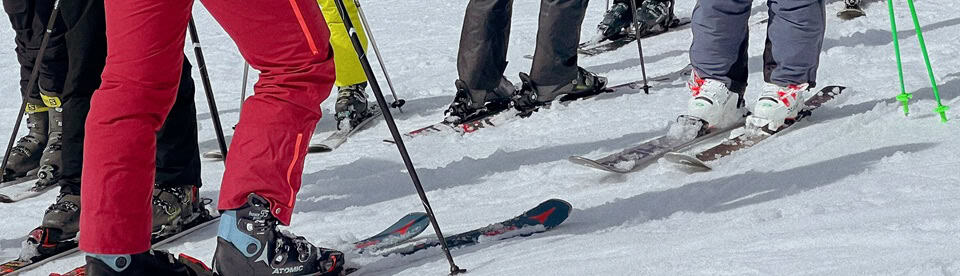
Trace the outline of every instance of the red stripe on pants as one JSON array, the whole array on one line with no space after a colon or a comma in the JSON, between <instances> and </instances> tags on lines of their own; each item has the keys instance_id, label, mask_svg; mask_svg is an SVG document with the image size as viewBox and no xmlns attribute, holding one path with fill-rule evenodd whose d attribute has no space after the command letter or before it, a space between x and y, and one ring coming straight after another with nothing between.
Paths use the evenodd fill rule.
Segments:
<instances>
[{"instance_id":1,"label":"red stripe on pants","mask_svg":"<svg viewBox=\"0 0 960 276\"><path fill-rule=\"evenodd\" d=\"M146 251L150 247L151 209L150 201L154 175L155 135L174 101L181 67L186 25L190 15L192 0L110 0L105 3L107 20L108 56L101 86L92 99L86 130L81 219L81 249L87 252L101 254L128 254ZM240 4L223 0L205 0L204 5L233 39L246 60L261 73L253 96L246 101L231 145L220 195L219 209L241 208L249 193L256 193L271 201L274 213L284 224L288 224L301 179L306 143L297 143L298 138L308 141L320 116L320 103L328 97L334 80L334 64L327 40L329 35L319 9L314 0L296 0L301 19L287 1L265 0L247 0Z\"/></svg>"}]
</instances>

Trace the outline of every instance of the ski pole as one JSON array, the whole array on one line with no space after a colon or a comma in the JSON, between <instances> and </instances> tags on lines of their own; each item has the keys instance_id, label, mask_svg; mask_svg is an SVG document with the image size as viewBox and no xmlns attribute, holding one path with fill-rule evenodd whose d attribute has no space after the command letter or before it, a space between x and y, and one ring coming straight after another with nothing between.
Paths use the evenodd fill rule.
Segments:
<instances>
[{"instance_id":1,"label":"ski pole","mask_svg":"<svg viewBox=\"0 0 960 276\"><path fill-rule=\"evenodd\" d=\"M887 0L888 8L888 14L889 12L891 26L893 43L895 51L896 60L898 72L899 82L901 93L895 98L901 102L905 116L909 116L909 101L913 96L911 93L906 93L904 79L900 47L897 28L896 24L895 13L893 6L893 0Z\"/></svg>"},{"instance_id":2,"label":"ski pole","mask_svg":"<svg viewBox=\"0 0 960 276\"><path fill-rule=\"evenodd\" d=\"M194 48L202 83L210 110L214 128L220 149L225 161L227 154L227 149L219 115L216 105L209 77L206 67L201 47L194 20L191 15L189 21L188 28L190 37Z\"/></svg>"},{"instance_id":3,"label":"ski pole","mask_svg":"<svg viewBox=\"0 0 960 276\"><path fill-rule=\"evenodd\" d=\"M462 273L467 271L456 266L426 195L395 122L389 110L384 96L373 72L352 22L344 4L343 0L334 0L347 32L350 36L352 43L369 82L373 92L382 111L382 113L410 176L414 184L423 205L425 209L445 255L450 266L450 274L453 275Z\"/></svg>"},{"instance_id":4,"label":"ski pole","mask_svg":"<svg viewBox=\"0 0 960 276\"><path fill-rule=\"evenodd\" d=\"M387 82L389 88L394 99L394 101L391 106L398 109L402 114L403 112L401 107L405 104L405 100L399 99L395 91L394 86L385 66L381 55L370 26L361 5L359 0L355 0L355 1L361 21L361 23L372 45L379 64Z\"/></svg>"},{"instance_id":5,"label":"ski pole","mask_svg":"<svg viewBox=\"0 0 960 276\"><path fill-rule=\"evenodd\" d=\"M641 70L643 81L643 88L645 94L649 94L649 87L645 68L644 55L642 49L640 25L635 3L633 0L629 0L633 16L633 25L635 30L635 34L638 47L639 54L641 66Z\"/></svg>"},{"instance_id":6,"label":"ski pole","mask_svg":"<svg viewBox=\"0 0 960 276\"><path fill-rule=\"evenodd\" d=\"M942 104L937 83L931 65L919 22L913 0L907 0L909 8L921 50L934 95L937 102L937 107L934 111L940 115L941 121L945 123L948 121L946 114L946 112L950 107L942 105Z\"/></svg>"},{"instance_id":7,"label":"ski pole","mask_svg":"<svg viewBox=\"0 0 960 276\"><path fill-rule=\"evenodd\" d=\"M28 81L27 91L31 91L36 86L39 75L39 69L41 65L43 56L45 54L54 25L59 14L59 8L60 0L56 0L45 30L41 40L41 44ZM6 173L6 165L19 131L26 107L26 99L23 97L18 115L2 159L2 163L0 163L0 174L1 178L5 178L4 174Z\"/></svg>"}]
</instances>

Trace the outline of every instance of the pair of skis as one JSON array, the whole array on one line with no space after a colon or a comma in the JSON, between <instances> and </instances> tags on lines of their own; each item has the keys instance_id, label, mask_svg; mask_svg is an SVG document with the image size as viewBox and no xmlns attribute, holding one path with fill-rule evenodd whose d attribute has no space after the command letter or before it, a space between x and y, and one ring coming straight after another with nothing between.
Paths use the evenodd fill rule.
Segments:
<instances>
[{"instance_id":1,"label":"pair of skis","mask_svg":"<svg viewBox=\"0 0 960 276\"><path fill-rule=\"evenodd\" d=\"M403 136L410 139L425 136L452 134L465 135L486 128L490 128L508 123L522 118L520 112L512 108L506 109L477 116L462 123L457 124L453 124L446 122L442 122L419 128L404 134ZM604 94L614 94L630 90L643 90L643 81L635 81L610 87L598 93L585 95L567 96L561 97L558 101L562 104L566 104L570 102L586 100ZM647 83L669 83L682 78L689 77L693 69L689 65L680 70L655 77L649 78ZM389 143L395 143L390 139L385 139L384 142Z\"/></svg>"},{"instance_id":2,"label":"pair of skis","mask_svg":"<svg viewBox=\"0 0 960 276\"><path fill-rule=\"evenodd\" d=\"M846 87L840 86L827 86L805 101L805 108L795 119L786 121L784 125L774 133L767 135L761 135L746 133L725 139L722 143L702 151L692 154L682 152L708 139L724 133L729 133L740 127L732 127L724 129L706 129L700 120L683 116L674 124L670 128L667 134L661 136L599 159L592 159L581 156L572 156L568 159L576 164L615 173L629 173L641 170L662 157L667 161L693 169L703 171L712 169L710 163L741 150L749 148L760 142L784 131L797 122L809 116L812 111L841 94Z\"/></svg>"},{"instance_id":3,"label":"pair of skis","mask_svg":"<svg viewBox=\"0 0 960 276\"><path fill-rule=\"evenodd\" d=\"M528 236L550 230L558 226L568 218L573 207L567 202L559 199L549 199L516 217L483 227L446 237L447 247L456 248L478 244L488 241ZM412 239L424 231L430 223L426 213L416 212L408 214L378 234L354 243L354 252L362 254L369 252L375 252L380 253L384 256L399 255L409 255L427 249L439 246L440 242L435 239L417 243L412 245L383 252L378 252L383 249L398 246ZM83 266L62 275L66 276L84 276ZM342 275L346 275L357 270L357 268L346 268ZM183 232L165 242L169 242L189 233ZM213 275L205 265L200 265L208 274ZM185 257L197 262L195 258ZM155 248L162 244L154 244Z\"/></svg>"}]
</instances>

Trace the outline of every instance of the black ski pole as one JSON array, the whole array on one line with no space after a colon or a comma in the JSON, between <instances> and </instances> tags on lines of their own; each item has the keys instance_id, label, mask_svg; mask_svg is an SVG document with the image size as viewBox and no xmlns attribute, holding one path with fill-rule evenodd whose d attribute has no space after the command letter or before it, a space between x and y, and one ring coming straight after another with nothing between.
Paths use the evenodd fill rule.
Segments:
<instances>
[{"instance_id":1,"label":"black ski pole","mask_svg":"<svg viewBox=\"0 0 960 276\"><path fill-rule=\"evenodd\" d=\"M347 32L351 38L352 43L362 65L371 87L380 107L383 111L383 115L386 122L410 176L417 190L419 196L425 209L442 248L450 265L450 274L453 275L465 272L467 270L457 267L450 252L435 216L408 153L401 136L384 97L361 44L358 36L343 2L343 0L334 0Z\"/></svg>"},{"instance_id":2,"label":"black ski pole","mask_svg":"<svg viewBox=\"0 0 960 276\"><path fill-rule=\"evenodd\" d=\"M398 109L402 114L403 112L401 107L405 104L405 100L398 98L394 86L385 66L377 44L367 19L361 5L360 0L354 0L357 7L361 22L372 45L379 64L392 94L394 101L391 106Z\"/></svg>"},{"instance_id":3,"label":"black ski pole","mask_svg":"<svg viewBox=\"0 0 960 276\"><path fill-rule=\"evenodd\" d=\"M49 42L49 38L53 30L56 19L59 14L59 8L60 0L56 0L41 41L41 44L36 58L31 73L26 90L30 91L36 86L39 75L39 70L44 55ZM0 176L4 176L0 180L6 180L6 165L19 131L26 107L26 100L24 97L21 104L18 115L2 159L2 163L0 163Z\"/></svg>"},{"instance_id":4,"label":"black ski pole","mask_svg":"<svg viewBox=\"0 0 960 276\"><path fill-rule=\"evenodd\" d=\"M195 24L194 19L190 16L188 27L189 33L194 49L203 87L211 114L211 118L213 123L218 142L219 147L222 153L223 160L226 160L227 152L227 148L216 103L214 97L210 81L202 51Z\"/></svg>"},{"instance_id":5,"label":"black ski pole","mask_svg":"<svg viewBox=\"0 0 960 276\"><path fill-rule=\"evenodd\" d=\"M635 32L636 39L638 47L639 55L641 66L641 70L643 81L643 88L645 94L649 94L649 87L645 67L644 56L642 48L641 37L641 31L637 9L636 5L635 0L629 0L633 16L633 24Z\"/></svg>"}]
</instances>

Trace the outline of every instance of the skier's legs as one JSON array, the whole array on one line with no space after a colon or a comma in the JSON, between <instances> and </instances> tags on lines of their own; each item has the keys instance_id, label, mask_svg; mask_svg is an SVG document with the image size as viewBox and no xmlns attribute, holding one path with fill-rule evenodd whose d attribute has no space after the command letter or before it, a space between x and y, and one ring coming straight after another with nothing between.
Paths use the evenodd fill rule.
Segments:
<instances>
[{"instance_id":1,"label":"skier's legs","mask_svg":"<svg viewBox=\"0 0 960 276\"><path fill-rule=\"evenodd\" d=\"M191 76L191 65L188 60L184 58L176 100L166 118L162 128L157 134L156 174L155 179L158 188L173 187L188 185L201 186L200 166L200 156L198 143L197 112L194 99L195 89L194 80Z\"/></svg>"},{"instance_id":2,"label":"skier's legs","mask_svg":"<svg viewBox=\"0 0 960 276\"><path fill-rule=\"evenodd\" d=\"M746 59L747 38L749 30L748 25L752 0L699 0L692 14L692 25L693 39L690 52L691 63L700 77L720 81L730 88L745 86L746 78Z\"/></svg>"},{"instance_id":3,"label":"skier's legs","mask_svg":"<svg viewBox=\"0 0 960 276\"><path fill-rule=\"evenodd\" d=\"M776 65L769 74L767 82L783 86L794 84L808 83L814 87L825 28L825 4L823 0L768 0L770 20L767 34L769 42L768 47L770 62Z\"/></svg>"},{"instance_id":4,"label":"skier's legs","mask_svg":"<svg viewBox=\"0 0 960 276\"><path fill-rule=\"evenodd\" d=\"M495 91L503 78L503 73L507 65L506 56L509 40L513 0L471 0L467 6L464 18L459 45L457 65L460 80L464 81L470 90L487 91Z\"/></svg>"},{"instance_id":5,"label":"skier's legs","mask_svg":"<svg viewBox=\"0 0 960 276\"><path fill-rule=\"evenodd\" d=\"M86 126L82 196L81 227L84 236L79 247L88 253L103 254L130 254L143 252L150 248L151 216L152 208L150 200L155 171L156 134L174 102L182 66L184 38L193 1L179 0L115 0L105 2L106 21L111 23L107 30L108 54L100 88L92 98L90 111Z\"/></svg>"},{"instance_id":6,"label":"skier's legs","mask_svg":"<svg viewBox=\"0 0 960 276\"><path fill-rule=\"evenodd\" d=\"M8 15L15 34L16 51L20 68L21 77L20 81L21 91L28 103L42 105L38 87L27 88L28 82L36 60L44 33L54 5L54 1L48 0L31 1L13 0L4 0L4 8ZM57 20L45 51L37 81L37 85L47 90L57 92L62 91L63 81L66 69L66 53L63 43L65 26L61 20Z\"/></svg>"},{"instance_id":7,"label":"skier's legs","mask_svg":"<svg viewBox=\"0 0 960 276\"><path fill-rule=\"evenodd\" d=\"M336 66L336 80L335 85L341 87L361 83L367 81L365 73L360 63L349 34L347 33L342 19L333 0L318 0L321 7L322 13L326 20L330 35L330 44L334 52L334 58ZM367 40L356 5L353 0L344 0L343 2L351 18L352 23L365 50L367 46Z\"/></svg>"},{"instance_id":8,"label":"skier's legs","mask_svg":"<svg viewBox=\"0 0 960 276\"><path fill-rule=\"evenodd\" d=\"M62 160L63 164L63 176L61 180L61 193L80 195L80 180L83 162L84 127L90 107L90 101L94 91L100 86L107 48L106 43L103 0L72 0L61 2L61 14L67 28L65 39L68 55L68 68L62 96L64 115Z\"/></svg>"},{"instance_id":9,"label":"skier's legs","mask_svg":"<svg viewBox=\"0 0 960 276\"><path fill-rule=\"evenodd\" d=\"M218 206L222 210L236 209L244 206L251 192L264 197L272 208L272 215L288 225L300 184L306 150L317 122L320 118L320 103L329 96L335 77L333 54L329 46L329 33L319 8L314 0L277 1L273 0L251 0L238 7L233 1L219 0L206 0L204 5L233 39L249 64L261 72L260 78L254 89L256 93L245 101L228 156Z\"/></svg>"},{"instance_id":10,"label":"skier's legs","mask_svg":"<svg viewBox=\"0 0 960 276\"><path fill-rule=\"evenodd\" d=\"M580 36L580 26L583 20L588 1L584 0L541 0L539 26L537 37L537 43L530 73L532 79L538 86L550 86L569 82L578 77L577 52Z\"/></svg>"}]
</instances>

